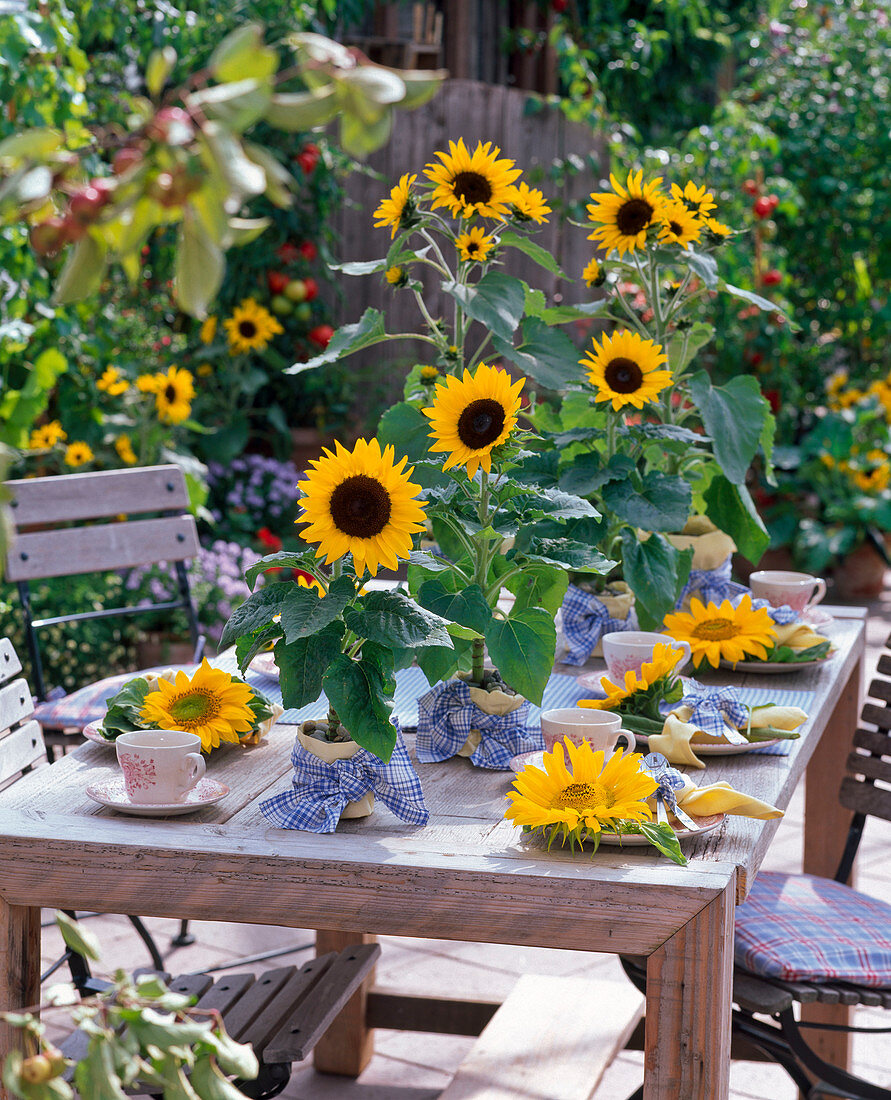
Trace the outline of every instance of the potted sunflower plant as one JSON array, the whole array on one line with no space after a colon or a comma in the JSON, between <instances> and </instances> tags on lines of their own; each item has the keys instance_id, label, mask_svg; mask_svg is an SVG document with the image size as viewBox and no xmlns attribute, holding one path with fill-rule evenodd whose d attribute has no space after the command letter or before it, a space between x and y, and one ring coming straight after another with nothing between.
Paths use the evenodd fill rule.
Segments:
<instances>
[{"instance_id":1,"label":"potted sunflower plant","mask_svg":"<svg viewBox=\"0 0 891 1100\"><path fill-rule=\"evenodd\" d=\"M760 451L769 477L774 419L754 377L741 376L715 387L705 370L694 371L695 356L712 338L714 328L699 316L703 306L716 291L730 294L763 309L775 310L774 304L719 277L716 252L731 230L715 218L716 204L704 185L692 182L664 189L662 178L644 181L642 172L629 172L624 185L612 175L610 191L593 193L587 208L592 238L606 253L592 260L582 274L586 285L603 287L597 314L609 327L590 342L558 406L537 409L534 423L551 446L553 485L595 499L603 516L598 545L619 564L613 574L585 589L573 582L563 610L571 663L584 663L605 630L633 628L636 624L626 599L632 593L637 622L646 629L660 628L664 615L698 591L720 599L742 591L730 581L730 555L735 547L756 563L769 539L744 482L751 462ZM618 609L603 596L612 584L626 601ZM564 306L562 317L579 320L591 314Z\"/></svg>"},{"instance_id":2,"label":"potted sunflower plant","mask_svg":"<svg viewBox=\"0 0 891 1100\"><path fill-rule=\"evenodd\" d=\"M414 538L425 529L425 505L404 457L397 461L392 447L382 447L377 439L360 439L351 451L339 444L313 462L300 484L302 512L297 520L306 551L273 553L256 562L244 575L252 589L264 572L275 567L300 571L296 579L258 587L234 612L224 630L221 645L234 644L240 668L245 671L257 654L270 649L278 669L285 708L302 708L319 701L320 717L303 723L291 756L295 774L290 788L260 805L263 812L277 826L330 833L340 818L370 814L374 795L410 824L425 824L428 816L421 788L392 709L396 669L430 646L441 651L452 648L447 620L400 591L369 587L381 567L392 569L412 556Z\"/></svg>"}]
</instances>

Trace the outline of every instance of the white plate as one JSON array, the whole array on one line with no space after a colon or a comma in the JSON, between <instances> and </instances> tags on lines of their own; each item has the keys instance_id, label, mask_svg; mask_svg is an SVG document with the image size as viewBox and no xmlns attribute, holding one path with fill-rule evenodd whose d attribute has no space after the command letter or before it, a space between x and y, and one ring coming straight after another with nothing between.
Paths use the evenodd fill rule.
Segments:
<instances>
[{"instance_id":1,"label":"white plate","mask_svg":"<svg viewBox=\"0 0 891 1100\"><path fill-rule=\"evenodd\" d=\"M99 731L98 723L90 723L85 726L82 731L85 738L93 743L109 749L115 749L116 740L110 740L104 737Z\"/></svg>"},{"instance_id":2,"label":"white plate","mask_svg":"<svg viewBox=\"0 0 891 1100\"><path fill-rule=\"evenodd\" d=\"M543 758L544 754L544 750L538 750L517 755L512 758L509 763L510 768L516 773L521 772L528 764L544 770Z\"/></svg>"},{"instance_id":3,"label":"white plate","mask_svg":"<svg viewBox=\"0 0 891 1100\"><path fill-rule=\"evenodd\" d=\"M676 838L680 841L700 836L718 829L725 819L726 814L721 813L716 815L695 819L699 825L698 830L691 830L687 828L674 829ZM601 832L601 844L626 847L633 846L652 846L647 838L641 834L621 834Z\"/></svg>"},{"instance_id":4,"label":"white plate","mask_svg":"<svg viewBox=\"0 0 891 1100\"><path fill-rule=\"evenodd\" d=\"M270 650L259 654L253 659L248 667L252 671L276 680L280 679L280 671L274 660L274 655Z\"/></svg>"},{"instance_id":5,"label":"white plate","mask_svg":"<svg viewBox=\"0 0 891 1100\"><path fill-rule=\"evenodd\" d=\"M605 670L602 672L591 672L582 674L576 677L577 684L583 689L605 698L605 694L601 685L601 679L609 676ZM681 682L685 689L690 680L690 677L684 676L680 676Z\"/></svg>"},{"instance_id":6,"label":"white plate","mask_svg":"<svg viewBox=\"0 0 891 1100\"><path fill-rule=\"evenodd\" d=\"M775 662L756 660L733 663L723 660L719 660L720 667L741 673L772 674L780 674L798 671L820 665L831 659L831 654L823 658L802 662Z\"/></svg>"},{"instance_id":7,"label":"white plate","mask_svg":"<svg viewBox=\"0 0 891 1100\"><path fill-rule=\"evenodd\" d=\"M752 752L758 749L769 747L777 744L783 739L775 738L754 743L736 744L716 741L711 743L701 742L690 742L690 746L695 755L706 756L734 755ZM636 739L647 746L649 741L648 736L636 734Z\"/></svg>"},{"instance_id":8,"label":"white plate","mask_svg":"<svg viewBox=\"0 0 891 1100\"><path fill-rule=\"evenodd\" d=\"M835 621L834 617L827 611L818 606L814 606L805 610L800 617L803 622L815 627L824 627L832 625Z\"/></svg>"},{"instance_id":9,"label":"white plate","mask_svg":"<svg viewBox=\"0 0 891 1100\"><path fill-rule=\"evenodd\" d=\"M104 806L132 815L152 817L172 816L195 812L218 802L229 793L229 787L207 777L202 778L194 788L190 790L182 802L166 804L135 804L130 801L125 791L123 775L88 785L86 791L87 796Z\"/></svg>"}]
</instances>

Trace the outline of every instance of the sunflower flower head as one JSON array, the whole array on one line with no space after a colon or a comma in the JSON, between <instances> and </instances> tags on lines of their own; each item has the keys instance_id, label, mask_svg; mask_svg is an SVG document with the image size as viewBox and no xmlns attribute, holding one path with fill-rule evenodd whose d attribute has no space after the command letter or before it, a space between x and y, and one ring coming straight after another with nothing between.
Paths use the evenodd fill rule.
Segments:
<instances>
[{"instance_id":1,"label":"sunflower flower head","mask_svg":"<svg viewBox=\"0 0 891 1100\"><path fill-rule=\"evenodd\" d=\"M121 460L128 465L135 465L138 460L129 435L125 434L121 434L115 439L114 444L115 450Z\"/></svg>"},{"instance_id":2,"label":"sunflower flower head","mask_svg":"<svg viewBox=\"0 0 891 1100\"><path fill-rule=\"evenodd\" d=\"M521 181L512 188L508 199L512 217L519 222L534 222L538 224L547 223L546 215L552 212L543 194L540 190L529 187L526 183Z\"/></svg>"},{"instance_id":3,"label":"sunflower flower head","mask_svg":"<svg viewBox=\"0 0 891 1100\"><path fill-rule=\"evenodd\" d=\"M615 751L607 761L602 750L595 751L587 741L577 746L569 742L558 742L552 751L543 753L543 769L528 765L515 779L513 788L506 796L510 804L504 816L526 831L541 831L551 842L559 836L562 843L580 844L587 839L598 841L601 831L616 831L620 822L642 822L652 820L652 812L646 801L657 788L656 780L639 770L641 754ZM564 746L568 753L568 767L564 752Z\"/></svg>"},{"instance_id":4,"label":"sunflower flower head","mask_svg":"<svg viewBox=\"0 0 891 1100\"><path fill-rule=\"evenodd\" d=\"M708 217L704 219L707 232L715 241L719 241L731 235L731 231L730 227L714 218Z\"/></svg>"},{"instance_id":5,"label":"sunflower flower head","mask_svg":"<svg viewBox=\"0 0 891 1100\"><path fill-rule=\"evenodd\" d=\"M81 441L72 441L66 448L64 456L64 460L65 464L73 468L79 467L93 461L94 455L88 443Z\"/></svg>"},{"instance_id":6,"label":"sunflower flower head","mask_svg":"<svg viewBox=\"0 0 891 1100\"><path fill-rule=\"evenodd\" d=\"M606 274L603 268L596 257L591 259L582 272L582 277L587 287L597 287L603 284L605 280Z\"/></svg>"},{"instance_id":7,"label":"sunflower flower head","mask_svg":"<svg viewBox=\"0 0 891 1100\"><path fill-rule=\"evenodd\" d=\"M455 241L456 248L463 262L484 262L496 246L497 242L493 236L486 234L482 228L475 226L458 235Z\"/></svg>"},{"instance_id":8,"label":"sunflower flower head","mask_svg":"<svg viewBox=\"0 0 891 1100\"><path fill-rule=\"evenodd\" d=\"M665 368L667 358L662 346L629 330L621 330L613 334L605 334L599 344L596 338L592 339L593 349L586 352L579 364L588 370L588 380L596 388L595 401L610 402L615 412L630 406L638 410L656 398L672 381L671 371Z\"/></svg>"},{"instance_id":9,"label":"sunflower flower head","mask_svg":"<svg viewBox=\"0 0 891 1100\"><path fill-rule=\"evenodd\" d=\"M166 377L162 374L145 373L138 376L135 381L135 386L139 392L147 394L154 394L159 386L159 379Z\"/></svg>"},{"instance_id":10,"label":"sunflower flower head","mask_svg":"<svg viewBox=\"0 0 891 1100\"><path fill-rule=\"evenodd\" d=\"M407 229L417 224L417 208L411 193L412 186L418 178L416 174L404 174L390 192L389 197L381 201L374 213L374 228L391 227L391 240L399 229Z\"/></svg>"},{"instance_id":11,"label":"sunflower flower head","mask_svg":"<svg viewBox=\"0 0 891 1100\"><path fill-rule=\"evenodd\" d=\"M148 693L145 697L141 714L143 720L159 729L181 730L197 734L201 738L202 750L208 752L223 742L238 743L241 735L249 733L254 726L255 716L249 705L254 695L250 686L220 669L212 668L205 657L197 671L190 677L182 670L178 671L173 682L163 678L159 679L156 690Z\"/></svg>"},{"instance_id":12,"label":"sunflower flower head","mask_svg":"<svg viewBox=\"0 0 891 1100\"><path fill-rule=\"evenodd\" d=\"M156 377L157 383L154 391L156 407L159 418L162 422L175 425L184 422L191 414L191 403L195 395L192 373L187 370L171 366L166 373L160 372Z\"/></svg>"},{"instance_id":13,"label":"sunflower flower head","mask_svg":"<svg viewBox=\"0 0 891 1100\"><path fill-rule=\"evenodd\" d=\"M659 223L660 208L666 199L660 189L662 181L661 177L644 184L642 170L636 173L630 172L624 187L614 175L609 176L613 192L592 193L590 197L592 201L586 208L591 222L596 226L588 239L597 241L608 252L614 248L620 255L645 248L648 231Z\"/></svg>"},{"instance_id":14,"label":"sunflower flower head","mask_svg":"<svg viewBox=\"0 0 891 1100\"><path fill-rule=\"evenodd\" d=\"M662 207L660 213L660 225L658 235L659 243L677 244L684 248L700 239L702 228L702 224L696 216L683 202L676 200L668 200Z\"/></svg>"},{"instance_id":15,"label":"sunflower flower head","mask_svg":"<svg viewBox=\"0 0 891 1100\"><path fill-rule=\"evenodd\" d=\"M655 644L650 661L643 663L639 671L631 670L626 671L623 685L615 685L607 676L601 677L601 686L606 695L604 700L580 700L577 705L583 708L621 713L634 696L650 696L657 707L648 706L649 699L635 700L636 713L650 713L654 718L658 711L658 703L664 700L675 702L681 695L675 691L677 683L677 667L684 657L684 652L672 645L671 639L666 638L666 642Z\"/></svg>"},{"instance_id":16,"label":"sunflower flower head","mask_svg":"<svg viewBox=\"0 0 891 1100\"><path fill-rule=\"evenodd\" d=\"M227 335L230 351L234 354L265 350L274 336L280 334L284 331L280 323L271 313L252 298L245 298L236 306L231 317L224 320L223 325Z\"/></svg>"},{"instance_id":17,"label":"sunflower flower head","mask_svg":"<svg viewBox=\"0 0 891 1100\"><path fill-rule=\"evenodd\" d=\"M512 160L500 157L500 148L479 142L471 154L461 137L457 143L449 141L449 152L436 151L441 163L434 162L427 165L424 173L433 185L431 204L433 208L444 207L455 217L471 217L476 214L484 217L500 219L508 215L514 189L512 185L521 173Z\"/></svg>"},{"instance_id":18,"label":"sunflower flower head","mask_svg":"<svg viewBox=\"0 0 891 1100\"><path fill-rule=\"evenodd\" d=\"M216 334L218 322L216 315L210 315L202 322L199 332L200 338L203 344L208 345L212 343Z\"/></svg>"},{"instance_id":19,"label":"sunflower flower head","mask_svg":"<svg viewBox=\"0 0 891 1100\"><path fill-rule=\"evenodd\" d=\"M449 456L443 464L445 471L457 465L466 465L468 476L473 478L481 465L487 475L491 470L492 451L508 440L516 425L525 377L513 382L507 372L481 363L473 375L466 367L462 379L450 375L436 387L432 406L421 410L430 420L432 443L429 449L435 452L446 452Z\"/></svg>"},{"instance_id":20,"label":"sunflower flower head","mask_svg":"<svg viewBox=\"0 0 891 1100\"><path fill-rule=\"evenodd\" d=\"M682 189L677 183L672 183L670 189L673 200L681 203L695 216L705 221L717 207L712 194L708 191L704 185L699 185L689 180Z\"/></svg>"},{"instance_id":21,"label":"sunflower flower head","mask_svg":"<svg viewBox=\"0 0 891 1100\"><path fill-rule=\"evenodd\" d=\"M407 285L408 281L408 274L405 268L400 266L391 266L385 270L385 279L387 283L395 289L401 288Z\"/></svg>"},{"instance_id":22,"label":"sunflower flower head","mask_svg":"<svg viewBox=\"0 0 891 1100\"><path fill-rule=\"evenodd\" d=\"M123 377L118 369L112 366L108 366L97 381L97 389L107 393L111 396L118 396L126 392L129 388L129 383L127 379Z\"/></svg>"},{"instance_id":23,"label":"sunflower flower head","mask_svg":"<svg viewBox=\"0 0 891 1100\"><path fill-rule=\"evenodd\" d=\"M396 464L392 445L382 451L378 439L359 439L351 453L338 442L333 453L326 449L321 458L312 462L303 482L302 514L296 522L306 525L300 535L307 543L317 543L316 557L325 557L327 565L351 552L358 576L367 571L374 577L380 565L395 570L400 559L407 559L412 548L412 535L424 529L424 504L417 499L421 487L409 481L414 467L406 468L405 456Z\"/></svg>"},{"instance_id":24,"label":"sunflower flower head","mask_svg":"<svg viewBox=\"0 0 891 1100\"><path fill-rule=\"evenodd\" d=\"M50 449L68 438L59 420L54 420L36 429L31 432L29 440L29 448L33 450L42 449Z\"/></svg>"},{"instance_id":25,"label":"sunflower flower head","mask_svg":"<svg viewBox=\"0 0 891 1100\"><path fill-rule=\"evenodd\" d=\"M728 598L719 605L710 602L706 606L697 597L692 598L689 612L678 612L665 615L664 630L678 641L690 643L694 665L698 667L705 659L716 669L721 659L733 663L752 657L763 660L767 658L767 651L775 646L777 635L767 608L753 608L751 595L745 595L735 607Z\"/></svg>"}]
</instances>

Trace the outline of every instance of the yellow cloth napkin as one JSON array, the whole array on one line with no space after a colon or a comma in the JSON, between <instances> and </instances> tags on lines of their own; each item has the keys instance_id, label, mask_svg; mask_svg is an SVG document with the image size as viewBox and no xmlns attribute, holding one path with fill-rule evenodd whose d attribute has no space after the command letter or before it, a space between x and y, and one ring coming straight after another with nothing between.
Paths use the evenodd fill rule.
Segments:
<instances>
[{"instance_id":1,"label":"yellow cloth napkin","mask_svg":"<svg viewBox=\"0 0 891 1100\"><path fill-rule=\"evenodd\" d=\"M678 805L688 814L694 817L705 817L720 813L766 820L784 816L781 810L756 798L736 790L726 781L721 781L699 788L688 776L684 776L685 787L676 793Z\"/></svg>"},{"instance_id":2,"label":"yellow cloth napkin","mask_svg":"<svg viewBox=\"0 0 891 1100\"><path fill-rule=\"evenodd\" d=\"M817 633L808 625L802 622L795 622L786 625L774 624L774 629L777 636L776 646L788 646L795 650L801 650L822 644L829 639Z\"/></svg>"},{"instance_id":3,"label":"yellow cloth napkin","mask_svg":"<svg viewBox=\"0 0 891 1100\"><path fill-rule=\"evenodd\" d=\"M705 765L695 754L693 742L694 737L701 744L715 744L722 743L705 733L689 720L692 714L691 707L679 706L666 717L662 734L649 735L649 751L662 753L672 765L684 765L704 769ZM795 707L771 705L753 708L751 716L751 728L771 728L791 731L806 722L807 714L801 708Z\"/></svg>"}]
</instances>

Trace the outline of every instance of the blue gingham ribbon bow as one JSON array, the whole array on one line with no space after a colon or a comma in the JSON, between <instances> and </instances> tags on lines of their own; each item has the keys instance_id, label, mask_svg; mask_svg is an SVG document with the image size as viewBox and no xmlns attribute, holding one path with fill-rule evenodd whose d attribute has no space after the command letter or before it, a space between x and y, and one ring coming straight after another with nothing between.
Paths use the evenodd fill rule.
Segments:
<instances>
[{"instance_id":1,"label":"blue gingham ribbon bow","mask_svg":"<svg viewBox=\"0 0 891 1100\"><path fill-rule=\"evenodd\" d=\"M719 604L728 598L732 600L749 592L745 586L731 580L731 558L728 554L727 559L719 566L712 570L691 570L689 577L682 590L675 606L679 609L690 596L696 596L706 605L710 602Z\"/></svg>"},{"instance_id":2,"label":"blue gingham ribbon bow","mask_svg":"<svg viewBox=\"0 0 891 1100\"><path fill-rule=\"evenodd\" d=\"M342 812L348 802L357 801L370 791L397 817L413 825L425 825L429 818L420 782L408 754L398 724L394 722L397 732L396 746L387 764L364 748L348 759L326 762L313 755L296 742L291 757L294 770L291 788L276 795L260 804L261 811L277 827L323 833L334 832Z\"/></svg>"},{"instance_id":3,"label":"blue gingham ribbon bow","mask_svg":"<svg viewBox=\"0 0 891 1100\"><path fill-rule=\"evenodd\" d=\"M416 753L419 761L426 763L441 761L456 755L465 743L472 730L479 730L483 737L468 759L477 766L494 770L509 770L511 758L522 753L542 750L543 742L540 731L528 729L529 702L525 700L515 711L501 716L486 713L473 702L468 685L462 680L456 679L437 685L419 699Z\"/></svg>"},{"instance_id":4,"label":"blue gingham ribbon bow","mask_svg":"<svg viewBox=\"0 0 891 1100\"><path fill-rule=\"evenodd\" d=\"M588 660L604 633L637 629L637 623L633 607L625 620L613 618L605 605L597 595L585 591L576 585L569 584L562 606L562 626L567 645L567 653L562 659L562 663L580 666Z\"/></svg>"},{"instance_id":5,"label":"blue gingham ribbon bow","mask_svg":"<svg viewBox=\"0 0 891 1100\"><path fill-rule=\"evenodd\" d=\"M708 735L717 738L725 738L729 742L736 744L746 744L746 738L738 731L740 726L747 724L749 717L749 709L740 701L738 691L731 686L716 688L704 686L692 679L688 685L688 689L679 704L690 708L692 713L689 722Z\"/></svg>"},{"instance_id":6,"label":"blue gingham ribbon bow","mask_svg":"<svg viewBox=\"0 0 891 1100\"><path fill-rule=\"evenodd\" d=\"M671 767L666 757L660 753L654 752L644 756L641 769L659 784L653 796L657 803L657 820L661 820L659 805L665 807L686 827L693 830L698 830L699 826L681 809L677 802L676 792L686 786L682 774Z\"/></svg>"},{"instance_id":7,"label":"blue gingham ribbon bow","mask_svg":"<svg viewBox=\"0 0 891 1100\"><path fill-rule=\"evenodd\" d=\"M800 618L800 613L788 605L783 605L776 607L772 606L767 600L753 597L752 602L753 609L766 608L773 622L779 625L787 625L794 622Z\"/></svg>"}]
</instances>

